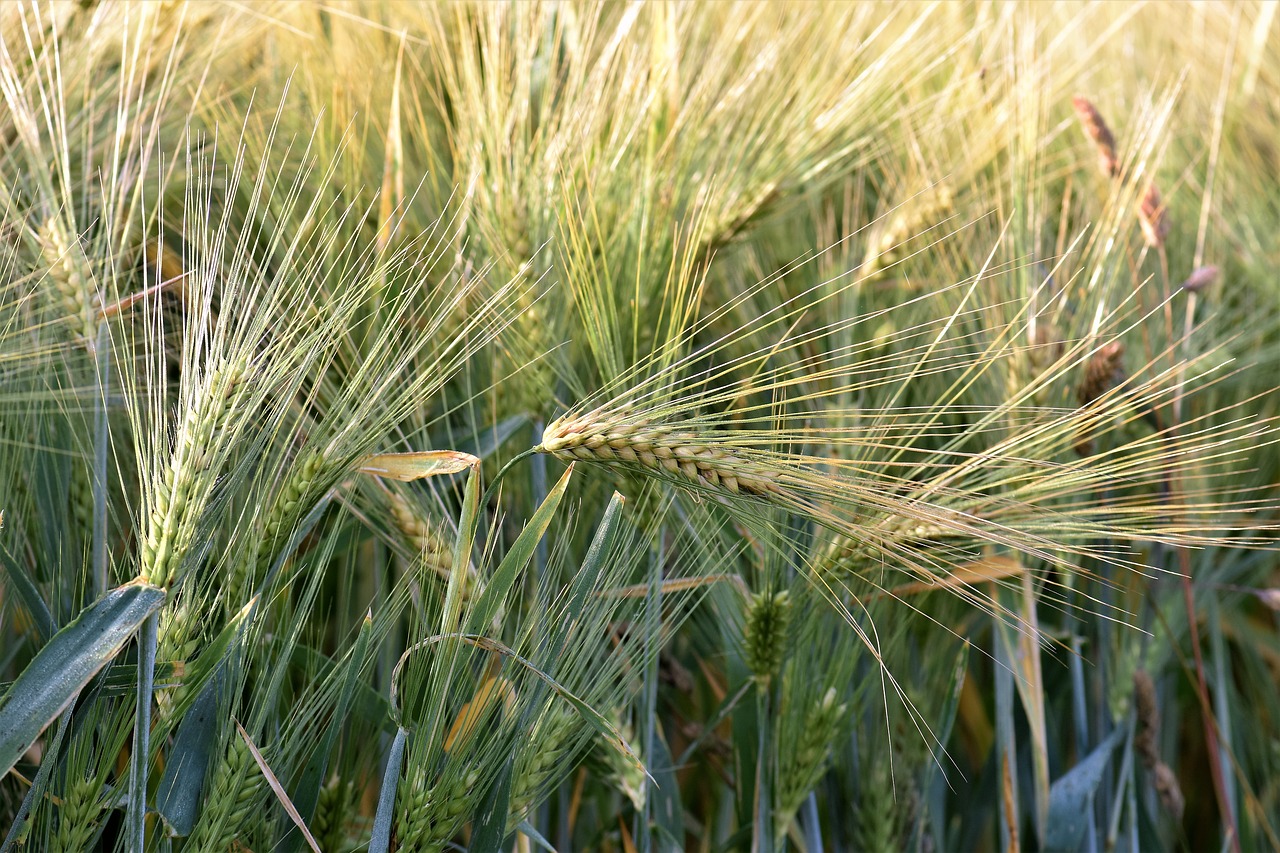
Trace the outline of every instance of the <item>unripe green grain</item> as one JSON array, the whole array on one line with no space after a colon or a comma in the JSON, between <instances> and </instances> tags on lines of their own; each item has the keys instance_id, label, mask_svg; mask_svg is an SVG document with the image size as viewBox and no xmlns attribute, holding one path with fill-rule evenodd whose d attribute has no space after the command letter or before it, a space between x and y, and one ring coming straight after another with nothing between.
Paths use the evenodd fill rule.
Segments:
<instances>
[{"instance_id":1,"label":"unripe green grain","mask_svg":"<svg viewBox=\"0 0 1280 853\"><path fill-rule=\"evenodd\" d=\"M749 604L743 631L744 655L746 663L758 681L766 685L780 672L785 656L791 613L791 602L788 591L755 593Z\"/></svg>"},{"instance_id":2,"label":"unripe green grain","mask_svg":"<svg viewBox=\"0 0 1280 853\"><path fill-rule=\"evenodd\" d=\"M426 786L425 774L419 771L401 785L398 795L399 805L397 828L400 850L441 851L456 834L473 804L474 787L479 781L479 773L473 770L465 773L451 773L430 787Z\"/></svg>"},{"instance_id":3,"label":"unripe green grain","mask_svg":"<svg viewBox=\"0 0 1280 853\"><path fill-rule=\"evenodd\" d=\"M243 362L228 363L224 362L211 370L198 398L187 406L171 455L160 482L152 494L152 506L141 548L141 577L148 582L167 587L172 585L193 535L196 524L210 493L215 473L210 470L216 442L228 442L230 438L224 435L233 414L244 399L247 375Z\"/></svg>"},{"instance_id":4,"label":"unripe green grain","mask_svg":"<svg viewBox=\"0 0 1280 853\"><path fill-rule=\"evenodd\" d=\"M93 780L79 778L69 781L58 812L58 829L52 840L51 853L77 853L89 849L89 843L97 829L98 819L102 812L98 799L99 787Z\"/></svg>"},{"instance_id":5,"label":"unripe green grain","mask_svg":"<svg viewBox=\"0 0 1280 853\"><path fill-rule=\"evenodd\" d=\"M832 687L808 711L793 743L787 745L779 754L780 763L776 801L780 827L788 824L804 800L826 772L832 752L832 748L842 731L847 711L846 704L837 702L836 690Z\"/></svg>"},{"instance_id":6,"label":"unripe green grain","mask_svg":"<svg viewBox=\"0 0 1280 853\"><path fill-rule=\"evenodd\" d=\"M314 818L311 825L312 833L320 848L327 853L341 850L346 841L346 825L351 815L354 787L349 781L343 782L335 775L320 791Z\"/></svg>"},{"instance_id":7,"label":"unripe green grain","mask_svg":"<svg viewBox=\"0 0 1280 853\"><path fill-rule=\"evenodd\" d=\"M401 495L389 493L392 517L398 530L410 546L418 552L425 566L447 584L451 574L453 559L453 546L442 537L431 520ZM462 591L464 595L468 593L473 579L470 572L464 578L465 583Z\"/></svg>"},{"instance_id":8,"label":"unripe green grain","mask_svg":"<svg viewBox=\"0 0 1280 853\"><path fill-rule=\"evenodd\" d=\"M205 805L195 829L187 844L187 849L202 851L225 851L241 836L241 832L262 804L262 777L244 740L237 734L228 746L224 758L216 768Z\"/></svg>"}]
</instances>

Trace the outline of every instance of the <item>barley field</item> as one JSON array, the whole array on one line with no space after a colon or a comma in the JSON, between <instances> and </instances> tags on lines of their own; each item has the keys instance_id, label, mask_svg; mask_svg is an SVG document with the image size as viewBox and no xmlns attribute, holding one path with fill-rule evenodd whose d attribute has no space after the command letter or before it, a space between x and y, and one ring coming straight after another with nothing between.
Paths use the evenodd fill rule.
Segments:
<instances>
[{"instance_id":1,"label":"barley field","mask_svg":"<svg viewBox=\"0 0 1280 853\"><path fill-rule=\"evenodd\" d=\"M44 0L0 7L0 851L471 851L750 851L1247 851L1280 849L1280 28L1276 2L742 3Z\"/></svg>"}]
</instances>

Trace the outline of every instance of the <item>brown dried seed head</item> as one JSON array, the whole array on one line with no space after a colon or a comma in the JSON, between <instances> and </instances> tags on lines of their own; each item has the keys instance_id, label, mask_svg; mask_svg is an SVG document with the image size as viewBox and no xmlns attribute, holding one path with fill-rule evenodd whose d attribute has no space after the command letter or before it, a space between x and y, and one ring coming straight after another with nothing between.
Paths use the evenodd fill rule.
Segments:
<instances>
[{"instance_id":1,"label":"brown dried seed head","mask_svg":"<svg viewBox=\"0 0 1280 853\"><path fill-rule=\"evenodd\" d=\"M1144 670L1139 669L1133 674L1135 712L1138 725L1138 730L1135 740L1135 746L1148 770L1153 769L1160 761L1156 744L1160 726L1160 717L1154 684L1149 674Z\"/></svg>"},{"instance_id":2,"label":"brown dried seed head","mask_svg":"<svg viewBox=\"0 0 1280 853\"><path fill-rule=\"evenodd\" d=\"M1080 95L1072 97L1072 103L1087 138L1094 143L1098 151L1099 167L1104 174L1110 177L1118 176L1120 169L1119 161L1116 155L1114 138L1105 121L1090 100Z\"/></svg>"},{"instance_id":3,"label":"brown dried seed head","mask_svg":"<svg viewBox=\"0 0 1280 853\"><path fill-rule=\"evenodd\" d=\"M1123 382L1125 378L1122 361L1124 350L1122 342L1113 341L1101 347L1090 359L1085 370L1085 376L1078 390L1078 399L1082 405L1088 405L1110 390Z\"/></svg>"},{"instance_id":4,"label":"brown dried seed head","mask_svg":"<svg viewBox=\"0 0 1280 853\"><path fill-rule=\"evenodd\" d=\"M1181 821L1185 805L1185 800L1176 776L1170 767L1163 762L1159 762L1154 771L1154 779L1153 784L1163 806L1176 821Z\"/></svg>"},{"instance_id":5,"label":"brown dried seed head","mask_svg":"<svg viewBox=\"0 0 1280 853\"><path fill-rule=\"evenodd\" d=\"M1181 285L1182 289L1195 293L1199 292L1215 284L1218 279L1220 272L1219 267L1212 265L1207 265L1196 268Z\"/></svg>"},{"instance_id":6,"label":"brown dried seed head","mask_svg":"<svg viewBox=\"0 0 1280 853\"><path fill-rule=\"evenodd\" d=\"M1139 223L1147 245L1153 248L1159 248L1163 246L1169 230L1169 223L1166 209L1160 191L1153 181L1148 187L1144 195L1138 211Z\"/></svg>"}]
</instances>

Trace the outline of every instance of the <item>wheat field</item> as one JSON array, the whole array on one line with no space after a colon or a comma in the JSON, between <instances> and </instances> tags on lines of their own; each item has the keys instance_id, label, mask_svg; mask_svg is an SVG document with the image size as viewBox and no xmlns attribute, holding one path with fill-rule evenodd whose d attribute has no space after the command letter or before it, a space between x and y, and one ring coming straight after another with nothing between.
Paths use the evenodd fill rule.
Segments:
<instances>
[{"instance_id":1,"label":"wheat field","mask_svg":"<svg viewBox=\"0 0 1280 853\"><path fill-rule=\"evenodd\" d=\"M1041 851L1280 850L1280 3L1253 2L708 3L85 0L0 6L0 851L230 851Z\"/></svg>"}]
</instances>

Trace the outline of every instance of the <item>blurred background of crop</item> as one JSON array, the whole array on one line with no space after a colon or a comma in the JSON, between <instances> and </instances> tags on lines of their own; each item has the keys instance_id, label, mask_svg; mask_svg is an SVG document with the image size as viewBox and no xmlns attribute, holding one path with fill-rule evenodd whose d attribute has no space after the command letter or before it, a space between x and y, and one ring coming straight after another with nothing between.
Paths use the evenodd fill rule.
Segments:
<instances>
[{"instance_id":1,"label":"blurred background of crop","mask_svg":"<svg viewBox=\"0 0 1280 853\"><path fill-rule=\"evenodd\" d=\"M1274 546L1280 462L1273 441L1280 394L1280 32L1275 3L183 3L5 3L0 13L0 822L6 849L59 850L1235 850L1280 849L1280 580Z\"/></svg>"}]
</instances>

